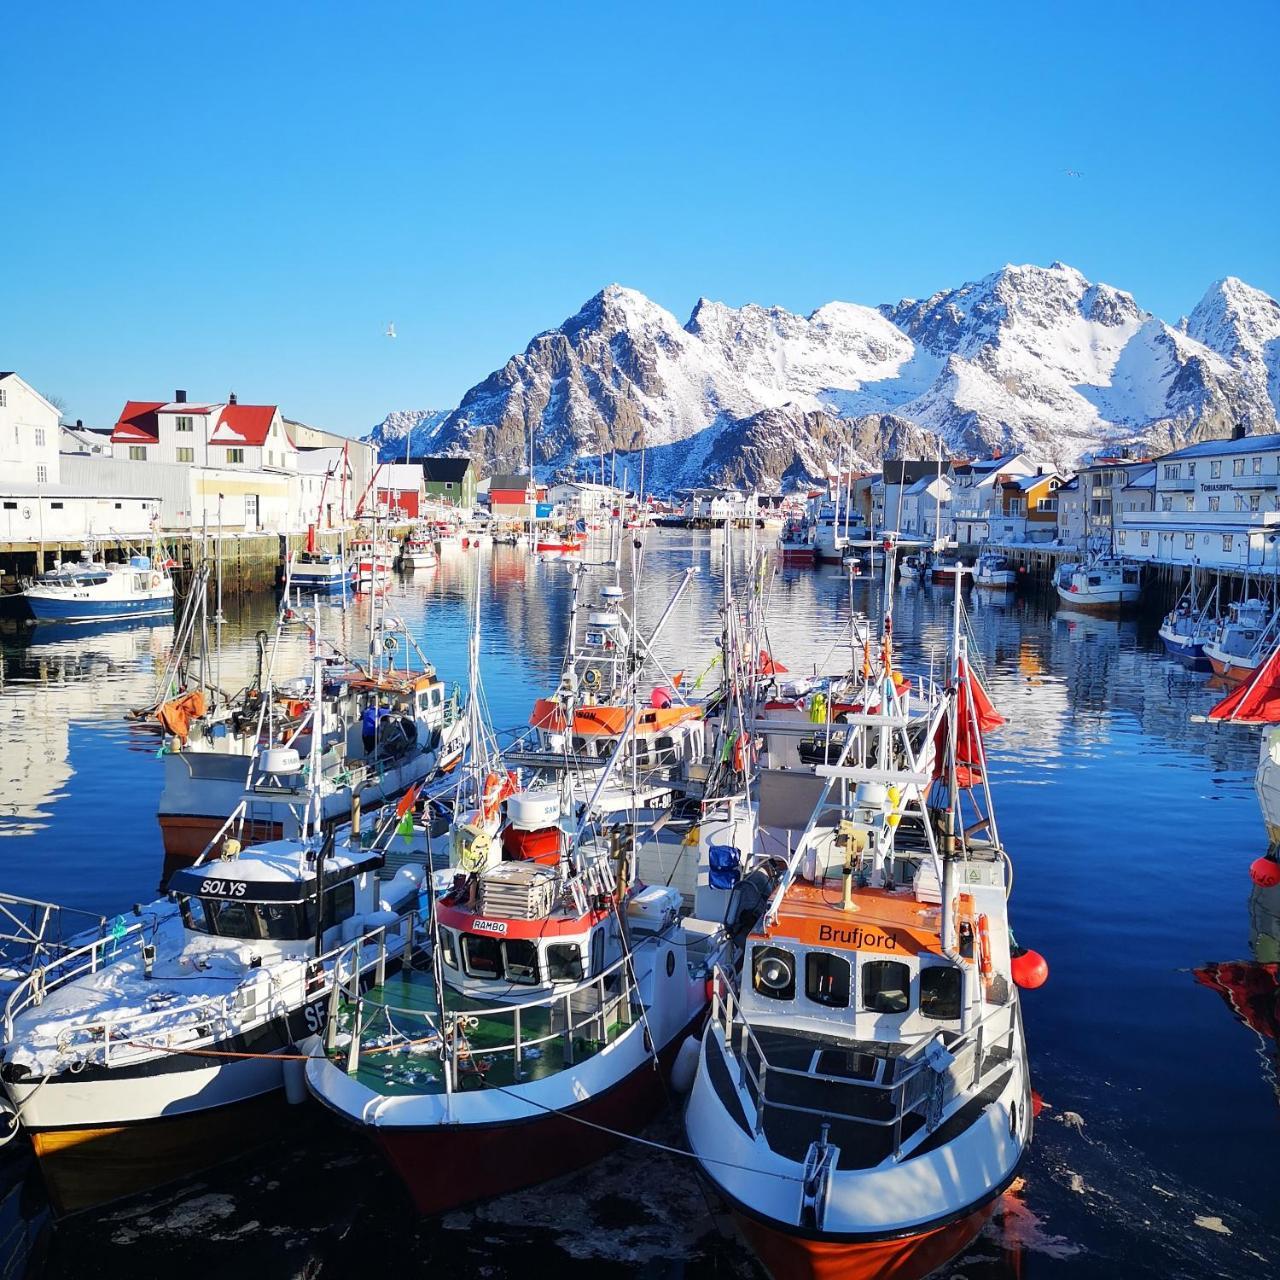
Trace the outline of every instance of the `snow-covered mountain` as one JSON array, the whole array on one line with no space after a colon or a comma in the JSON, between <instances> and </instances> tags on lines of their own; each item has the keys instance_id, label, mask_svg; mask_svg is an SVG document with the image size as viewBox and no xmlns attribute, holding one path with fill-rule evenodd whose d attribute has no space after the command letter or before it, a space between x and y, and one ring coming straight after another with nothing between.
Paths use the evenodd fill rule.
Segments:
<instances>
[{"instance_id":1,"label":"snow-covered mountain","mask_svg":"<svg viewBox=\"0 0 1280 1280\"><path fill-rule=\"evenodd\" d=\"M412 436L408 442L410 456L422 456L442 452L439 442L435 438L439 428L450 415L448 410L398 410L390 413L363 439L376 446L381 461L402 461L406 455L406 435Z\"/></svg>"},{"instance_id":2,"label":"snow-covered mountain","mask_svg":"<svg viewBox=\"0 0 1280 1280\"><path fill-rule=\"evenodd\" d=\"M539 467L566 468L605 451L644 452L648 481L657 491L700 482L799 483L824 475L842 453L869 467L887 456L930 456L940 443L949 454L1023 450L1062 467L1101 447L1133 442L1159 449L1197 439L1228 435L1237 424L1252 432L1275 430L1280 391L1280 305L1232 278L1214 285L1189 318L1176 328L1143 311L1130 295L1057 262L1050 267L1010 266L959 288L876 308L833 302L806 316L754 305L735 308L701 298L686 325L637 291L612 284L472 389L451 413L392 415L374 433L390 457L413 427L412 452L474 452L492 469L518 468L532 449Z\"/></svg>"}]
</instances>

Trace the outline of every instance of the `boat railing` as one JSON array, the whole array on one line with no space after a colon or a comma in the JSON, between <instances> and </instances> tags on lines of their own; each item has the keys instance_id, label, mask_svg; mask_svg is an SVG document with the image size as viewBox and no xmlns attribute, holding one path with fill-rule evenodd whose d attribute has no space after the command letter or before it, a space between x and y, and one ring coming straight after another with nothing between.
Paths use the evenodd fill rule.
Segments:
<instances>
[{"instance_id":1,"label":"boat railing","mask_svg":"<svg viewBox=\"0 0 1280 1280\"><path fill-rule=\"evenodd\" d=\"M745 1086L755 1106L754 1132L763 1132L767 1111L807 1114L824 1123L856 1124L891 1131L888 1153L897 1158L904 1140L917 1131L932 1132L953 1109L953 1102L973 1095L984 1083L1012 1060L1017 1032L1016 1005L994 1007L962 1034L947 1041L939 1034L917 1043L896 1058L892 1081L865 1080L772 1064L739 1006L735 986L721 967L715 967L709 1027L738 1065L738 1083ZM778 1097L792 1081L808 1085L807 1092L819 1092L830 1105L813 1107ZM915 1114L921 1122L904 1133L904 1123ZM828 1047L841 1048L840 1042L832 1040Z\"/></svg>"},{"instance_id":2,"label":"boat railing","mask_svg":"<svg viewBox=\"0 0 1280 1280\"><path fill-rule=\"evenodd\" d=\"M107 918L86 910L0 892L0 962L11 974L27 973L52 959L63 956L83 943L90 930L101 934L107 926Z\"/></svg>"},{"instance_id":3,"label":"boat railing","mask_svg":"<svg viewBox=\"0 0 1280 1280\"><path fill-rule=\"evenodd\" d=\"M384 981L388 959L402 954L411 942L411 934L400 935L404 918L392 925L378 925L353 942L341 943L317 957L300 957L293 973L284 980L266 969L266 982L261 981L262 968L248 970L230 991L180 1003L170 1001L145 1011L95 1017L68 1026L58 1035L58 1051L68 1059L92 1060L106 1066L156 1053L180 1052L254 1026L273 1017L284 1017L295 1007L329 999L331 990L356 985L372 966L375 981ZM59 979L57 985L96 970L84 969ZM53 987L43 985L37 1005ZM6 1039L12 1036L12 1030L6 1010ZM108 964L125 958L122 952L109 957ZM145 942L140 957L146 966L148 959ZM165 991L163 979L157 979L157 993Z\"/></svg>"},{"instance_id":4,"label":"boat railing","mask_svg":"<svg viewBox=\"0 0 1280 1280\"><path fill-rule=\"evenodd\" d=\"M366 991L349 981L346 990L333 989L326 1028L325 1053L353 1076L366 1056L382 1057L389 1082L400 1063L397 1056L402 1049L416 1049L441 1062L444 1092L456 1092L465 1076L473 1078L487 1068L477 1066L482 1054L485 1065L508 1058L517 1076L525 1059L537 1059L550 1046L559 1047L565 1068L600 1051L643 1016L643 1007L635 981L634 959L645 947L656 946L657 938L645 938L626 954L591 978L534 999L461 1009L430 1009L392 1004L377 984ZM467 1035L486 1023L483 1048L473 1046ZM494 1027L509 1023L508 1038L492 1043ZM414 1073L419 1067L410 1060L403 1070ZM339 1002L344 996L348 1007L342 1012Z\"/></svg>"}]
</instances>

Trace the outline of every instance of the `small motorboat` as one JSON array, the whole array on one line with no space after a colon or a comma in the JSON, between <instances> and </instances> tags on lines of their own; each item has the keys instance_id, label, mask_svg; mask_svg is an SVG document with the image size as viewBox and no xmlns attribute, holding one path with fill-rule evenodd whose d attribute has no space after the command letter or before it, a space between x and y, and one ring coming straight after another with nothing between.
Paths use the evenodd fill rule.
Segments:
<instances>
[{"instance_id":1,"label":"small motorboat","mask_svg":"<svg viewBox=\"0 0 1280 1280\"><path fill-rule=\"evenodd\" d=\"M979 556L974 569L974 583L979 587L1011 589L1016 586L1018 579L1018 569L1005 555L989 552Z\"/></svg>"},{"instance_id":2,"label":"small motorboat","mask_svg":"<svg viewBox=\"0 0 1280 1280\"><path fill-rule=\"evenodd\" d=\"M20 594L36 621L82 622L172 615L175 588L168 571L172 563L137 553L121 563L108 563L93 559L56 564L51 571L26 580Z\"/></svg>"},{"instance_id":3,"label":"small motorboat","mask_svg":"<svg viewBox=\"0 0 1280 1280\"><path fill-rule=\"evenodd\" d=\"M429 529L416 526L406 537L401 546L398 559L401 570L409 570L434 567L439 563L434 540Z\"/></svg>"},{"instance_id":4,"label":"small motorboat","mask_svg":"<svg viewBox=\"0 0 1280 1280\"><path fill-rule=\"evenodd\" d=\"M1117 612L1137 605L1141 594L1141 565L1134 561L1113 557L1101 557L1074 568L1066 587L1059 581L1057 588L1060 603L1068 609L1098 612Z\"/></svg>"},{"instance_id":5,"label":"small motorboat","mask_svg":"<svg viewBox=\"0 0 1280 1280\"><path fill-rule=\"evenodd\" d=\"M930 570L931 581L936 584L952 584L959 578L964 579L964 571L969 568L955 553L947 553L933 561Z\"/></svg>"},{"instance_id":6,"label":"small motorboat","mask_svg":"<svg viewBox=\"0 0 1280 1280\"><path fill-rule=\"evenodd\" d=\"M1255 597L1229 603L1225 616L1220 619L1213 633L1203 644L1203 654L1216 674L1234 681L1244 680L1255 672L1270 652L1280 631L1280 613L1268 602Z\"/></svg>"},{"instance_id":7,"label":"small motorboat","mask_svg":"<svg viewBox=\"0 0 1280 1280\"><path fill-rule=\"evenodd\" d=\"M792 521L785 525L777 541L778 554L783 563L814 565L817 552L814 544L812 527L803 521Z\"/></svg>"},{"instance_id":8,"label":"small motorboat","mask_svg":"<svg viewBox=\"0 0 1280 1280\"><path fill-rule=\"evenodd\" d=\"M1173 608L1164 618L1159 629L1159 635L1167 653L1192 666L1209 666L1209 661L1205 654L1205 645L1213 639L1217 628L1215 612L1217 597L1216 585L1206 600L1201 601L1197 588L1197 568L1193 566L1189 585Z\"/></svg>"}]
</instances>

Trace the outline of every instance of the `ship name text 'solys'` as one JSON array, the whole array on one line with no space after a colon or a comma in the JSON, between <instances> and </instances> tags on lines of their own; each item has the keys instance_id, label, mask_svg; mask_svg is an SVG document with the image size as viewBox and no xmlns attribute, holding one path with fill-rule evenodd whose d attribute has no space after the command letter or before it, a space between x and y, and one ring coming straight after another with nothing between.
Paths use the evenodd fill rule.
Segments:
<instances>
[{"instance_id":1,"label":"ship name text 'solys'","mask_svg":"<svg viewBox=\"0 0 1280 1280\"><path fill-rule=\"evenodd\" d=\"M243 897L246 891L246 882L225 881L218 879L206 879L202 881L200 892L203 895Z\"/></svg>"},{"instance_id":2,"label":"ship name text 'solys'","mask_svg":"<svg viewBox=\"0 0 1280 1280\"><path fill-rule=\"evenodd\" d=\"M865 930L860 926L849 928L840 928L827 924L821 924L818 933L818 941L835 943L853 947L874 950L890 951L898 949L898 942L894 933Z\"/></svg>"}]
</instances>

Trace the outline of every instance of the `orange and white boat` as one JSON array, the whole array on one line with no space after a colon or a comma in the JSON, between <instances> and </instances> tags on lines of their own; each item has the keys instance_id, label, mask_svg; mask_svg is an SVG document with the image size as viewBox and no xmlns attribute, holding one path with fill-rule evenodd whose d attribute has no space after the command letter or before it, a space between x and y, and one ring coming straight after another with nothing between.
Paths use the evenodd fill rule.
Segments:
<instances>
[{"instance_id":1,"label":"orange and white boat","mask_svg":"<svg viewBox=\"0 0 1280 1280\"><path fill-rule=\"evenodd\" d=\"M934 766L927 765L889 663L880 670L879 709L859 713L836 763L815 768L823 785L777 889L748 938L740 977L720 967L685 1117L690 1148L775 1280L918 1280L952 1258L975 1237L1027 1151L1034 1121L1018 988L1043 982L1044 961L1015 947L1006 914L1009 868L990 803L981 733L1000 722L966 658L958 600L950 685L933 703L928 741L936 745Z\"/></svg>"},{"instance_id":2,"label":"orange and white boat","mask_svg":"<svg viewBox=\"0 0 1280 1280\"><path fill-rule=\"evenodd\" d=\"M1250 678L1264 662L1280 637L1280 612L1262 599L1250 598L1230 603L1226 612L1203 645L1203 652L1215 674L1233 681L1242 681Z\"/></svg>"}]
</instances>

